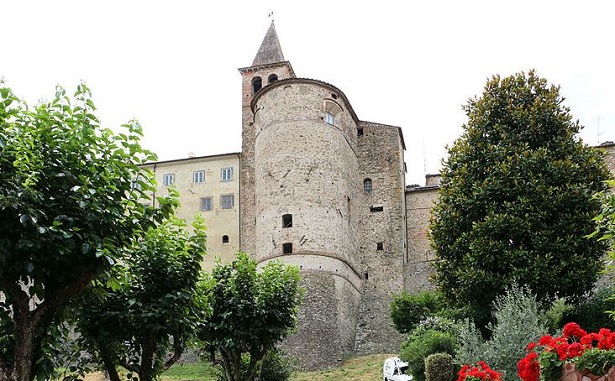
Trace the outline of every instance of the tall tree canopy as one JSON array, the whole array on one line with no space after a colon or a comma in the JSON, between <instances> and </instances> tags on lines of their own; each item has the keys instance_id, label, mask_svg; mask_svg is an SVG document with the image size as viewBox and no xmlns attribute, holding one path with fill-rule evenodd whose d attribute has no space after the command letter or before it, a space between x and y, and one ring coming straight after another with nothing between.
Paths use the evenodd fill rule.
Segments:
<instances>
[{"instance_id":1,"label":"tall tree canopy","mask_svg":"<svg viewBox=\"0 0 615 381\"><path fill-rule=\"evenodd\" d=\"M448 299L486 310L494 298L514 283L528 286L540 300L548 300L557 296L575 298L590 290L602 269L606 243L585 237L596 229L596 223L593 219L600 211L599 201L592 196L605 188L605 180L610 176L600 152L579 140L576 135L581 127L564 104L558 89L531 71L502 78L495 76L487 82L482 97L469 100L464 109L468 117L462 136L449 148L448 159L444 162L439 200L432 212L430 231L433 247L436 252L436 283Z\"/></svg>"},{"instance_id":2,"label":"tall tree canopy","mask_svg":"<svg viewBox=\"0 0 615 381\"><path fill-rule=\"evenodd\" d=\"M121 381L116 367L121 366L141 381L150 381L156 378L178 360L185 349L187 340L195 335L197 327L206 312L198 301L197 286L201 272L201 266L206 244L205 228L200 217L193 224L193 231L189 233L183 220L171 219L158 227L149 229L144 237L138 240L126 250L122 260L114 266L115 277L119 282L107 282L85 293L79 302L76 311L77 327L82 336L81 343L102 366L112 381ZM99 297L102 290L103 298Z\"/></svg>"},{"instance_id":3,"label":"tall tree canopy","mask_svg":"<svg viewBox=\"0 0 615 381\"><path fill-rule=\"evenodd\" d=\"M217 351L221 356L224 372L228 381L246 381L260 375L260 367L263 357L279 342L292 332L296 324L296 317L302 294L299 284L299 271L297 267L286 265L279 261L271 261L257 271L257 263L246 254L239 252L233 262L227 265L218 264L204 280L202 286L207 316L203 323L199 337L209 349ZM247 369L242 375L242 355L249 357Z\"/></svg>"},{"instance_id":4,"label":"tall tree canopy","mask_svg":"<svg viewBox=\"0 0 615 381\"><path fill-rule=\"evenodd\" d=\"M0 379L30 381L41 369L42 345L54 314L59 308L85 288L96 276L110 267L121 249L143 230L171 212L175 202L161 199L161 209L146 207L141 203L153 189L151 176L141 170L140 165L156 158L139 145L141 127L134 121L124 126L125 133L116 134L99 126L89 89L83 84L79 85L73 100L59 87L52 101L41 103L31 109L0 81L0 294ZM134 186L136 180L140 186Z\"/></svg>"}]
</instances>

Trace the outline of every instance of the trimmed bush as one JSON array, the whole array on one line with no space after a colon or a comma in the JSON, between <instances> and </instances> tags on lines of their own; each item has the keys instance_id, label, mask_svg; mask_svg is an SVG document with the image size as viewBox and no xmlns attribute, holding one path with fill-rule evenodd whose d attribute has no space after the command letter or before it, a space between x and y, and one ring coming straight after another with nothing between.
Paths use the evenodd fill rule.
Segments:
<instances>
[{"instance_id":1,"label":"trimmed bush","mask_svg":"<svg viewBox=\"0 0 615 381\"><path fill-rule=\"evenodd\" d=\"M425 360L425 377L426 381L450 381L454 380L455 376L453 361L453 359L451 355L447 353L436 353L428 356Z\"/></svg>"},{"instance_id":2,"label":"trimmed bush","mask_svg":"<svg viewBox=\"0 0 615 381\"><path fill-rule=\"evenodd\" d=\"M409 366L409 371L412 375L415 381L425 381L425 360L429 355L437 353L446 353L453 355L456 349L456 338L459 328L455 323L444 319L436 318L430 318L425 321L421 322L418 327L413 330L406 341L402 343L399 357L404 361L408 362Z\"/></svg>"}]
</instances>

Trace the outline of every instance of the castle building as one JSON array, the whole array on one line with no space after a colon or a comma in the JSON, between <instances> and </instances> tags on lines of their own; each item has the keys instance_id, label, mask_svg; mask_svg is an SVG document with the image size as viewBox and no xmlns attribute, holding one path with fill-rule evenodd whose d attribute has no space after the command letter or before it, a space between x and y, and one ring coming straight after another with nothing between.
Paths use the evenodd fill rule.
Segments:
<instances>
[{"instance_id":1,"label":"castle building","mask_svg":"<svg viewBox=\"0 0 615 381\"><path fill-rule=\"evenodd\" d=\"M251 66L239 69L242 79L242 152L151 163L161 192L170 185L180 190L180 216L190 221L195 213L202 213L208 230L208 256L205 266L210 267L217 256L228 263L239 248L263 264L272 259L299 266L306 294L300 310L298 331L283 344L286 348L301 358L304 368L315 369L338 365L349 354L392 353L397 351L402 338L389 318L389 306L393 295L402 291L415 292L429 287L428 280L434 256L430 249L427 233L430 210L437 197L438 176L428 176L426 186L405 186L404 138L400 127L360 120L344 93L334 85L317 80L297 77L289 61L285 61L273 21ZM615 172L615 145L607 143L610 169Z\"/></svg>"}]
</instances>

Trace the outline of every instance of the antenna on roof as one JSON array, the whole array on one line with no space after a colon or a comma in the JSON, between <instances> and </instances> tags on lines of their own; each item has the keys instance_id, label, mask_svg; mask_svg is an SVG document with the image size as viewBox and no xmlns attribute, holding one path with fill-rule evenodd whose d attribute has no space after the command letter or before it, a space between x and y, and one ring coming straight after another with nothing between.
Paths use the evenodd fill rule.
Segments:
<instances>
[{"instance_id":1,"label":"antenna on roof","mask_svg":"<svg viewBox=\"0 0 615 381\"><path fill-rule=\"evenodd\" d=\"M598 146L600 143L600 136L604 133L600 131L600 116L598 116L596 117L597 127L596 135L597 141Z\"/></svg>"}]
</instances>

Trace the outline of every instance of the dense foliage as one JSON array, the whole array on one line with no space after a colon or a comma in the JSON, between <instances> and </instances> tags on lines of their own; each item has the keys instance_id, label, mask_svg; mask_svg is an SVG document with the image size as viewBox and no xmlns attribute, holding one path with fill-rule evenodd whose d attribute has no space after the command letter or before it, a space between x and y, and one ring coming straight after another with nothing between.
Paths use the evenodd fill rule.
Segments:
<instances>
[{"instance_id":1,"label":"dense foliage","mask_svg":"<svg viewBox=\"0 0 615 381\"><path fill-rule=\"evenodd\" d=\"M208 348L219 353L227 380L232 381L250 380L259 375L263 357L279 342L292 332L296 324L296 317L302 294L299 284L299 271L297 267L286 265L279 261L271 261L257 270L257 263L246 254L240 252L231 264L217 264L203 282L204 306L207 310L207 316L201 329L199 337ZM242 356L248 356L248 365L242 376Z\"/></svg>"},{"instance_id":2,"label":"dense foliage","mask_svg":"<svg viewBox=\"0 0 615 381\"><path fill-rule=\"evenodd\" d=\"M431 238L438 260L435 264L437 285L449 301L462 305L468 304L487 315L492 301L514 283L528 286L542 302L552 300L558 296L573 299L581 296L591 289L602 269L606 243L586 236L596 229L594 218L600 210L600 203L593 195L605 189L605 180L610 176L601 153L578 139L576 135L581 128L564 105L558 87L548 86L546 81L532 71L503 78L495 76L487 82L482 97L471 99L464 108L469 120L463 127L464 133L451 147L443 168L439 201L433 210L430 226Z\"/></svg>"},{"instance_id":3,"label":"dense foliage","mask_svg":"<svg viewBox=\"0 0 615 381\"><path fill-rule=\"evenodd\" d=\"M562 325L569 322L575 322L582 326L587 330L596 332L601 328L607 328L615 330L615 321L611 316L610 311L615 311L615 300L613 296L615 293L613 287L609 286L605 286L597 289L592 295L572 306L562 315Z\"/></svg>"},{"instance_id":4,"label":"dense foliage","mask_svg":"<svg viewBox=\"0 0 615 381\"><path fill-rule=\"evenodd\" d=\"M140 201L148 198L153 188L149 174L143 172L139 166L156 157L140 147L141 128L135 120L124 126L124 132L116 134L99 126L89 89L81 83L72 99L59 87L53 99L30 108L0 81L0 292L4 295L0 307L0 379L30 381L34 376L49 377L50 369L45 369L44 353L54 333L48 331L55 313L116 261L120 250L144 229L155 224L156 219L171 212L172 204L161 199L160 209L145 207ZM136 180L140 186L133 186Z\"/></svg>"},{"instance_id":5,"label":"dense foliage","mask_svg":"<svg viewBox=\"0 0 615 381\"><path fill-rule=\"evenodd\" d=\"M479 329L469 322L461 329L458 339L458 347L455 357L457 363L472 364L482 360L503 374L504 379L514 379L517 372L517 360L524 356L527 343L536 340L546 332L547 328L535 297L525 290L514 287L497 297L494 303L494 311L495 323L490 323L487 327L490 332L489 340L483 340Z\"/></svg>"},{"instance_id":6,"label":"dense foliage","mask_svg":"<svg viewBox=\"0 0 615 381\"><path fill-rule=\"evenodd\" d=\"M434 291L424 291L414 294L410 294L405 291L398 295L395 295L391 306L391 318L397 330L401 333L407 333L413 330L420 322L428 317L433 317L445 307L445 300L442 294Z\"/></svg>"},{"instance_id":7,"label":"dense foliage","mask_svg":"<svg viewBox=\"0 0 615 381\"><path fill-rule=\"evenodd\" d=\"M459 330L459 326L451 321L437 317L433 317L423 321L413 330L409 333L408 337L401 345L399 356L402 360L408 362L409 373L412 374L414 380L425 381L425 360L429 355L437 353L446 353L454 356L457 346L457 342L456 338Z\"/></svg>"},{"instance_id":8,"label":"dense foliage","mask_svg":"<svg viewBox=\"0 0 615 381\"><path fill-rule=\"evenodd\" d=\"M286 381L290 380L293 374L298 370L299 366L298 359L288 354L276 347L271 350L263 357L262 362L261 371L259 379L261 381ZM241 369L242 375L242 379L250 380L248 374L250 363L250 355L243 355ZM224 371L222 366L216 366L216 381L229 381Z\"/></svg>"},{"instance_id":9,"label":"dense foliage","mask_svg":"<svg viewBox=\"0 0 615 381\"><path fill-rule=\"evenodd\" d=\"M77 305L77 327L82 336L82 344L101 365L112 381L121 381L117 371L118 366L125 368L129 374L138 375L139 381L149 381L156 378L175 363L184 351L187 340L195 336L197 327L204 315L197 291L202 259L205 252L206 242L205 229L201 218L196 218L190 234L183 220L172 219L157 227L147 231L144 237L125 250L122 260L114 266L114 278L85 294Z\"/></svg>"},{"instance_id":10,"label":"dense foliage","mask_svg":"<svg viewBox=\"0 0 615 381\"><path fill-rule=\"evenodd\" d=\"M455 376L453 360L452 356L447 353L436 353L430 355L425 358L425 377L426 381L453 381Z\"/></svg>"}]
</instances>

